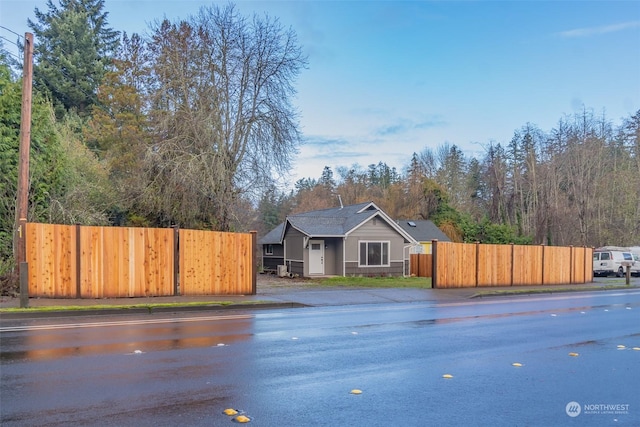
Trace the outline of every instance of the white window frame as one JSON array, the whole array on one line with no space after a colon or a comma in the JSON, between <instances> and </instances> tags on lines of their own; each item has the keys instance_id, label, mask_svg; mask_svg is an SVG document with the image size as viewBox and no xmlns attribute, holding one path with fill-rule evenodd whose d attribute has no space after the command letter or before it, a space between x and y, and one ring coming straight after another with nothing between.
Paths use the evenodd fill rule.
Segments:
<instances>
[{"instance_id":1,"label":"white window frame","mask_svg":"<svg viewBox=\"0 0 640 427\"><path fill-rule=\"evenodd\" d=\"M358 267L364 268L373 267L371 268L380 267L390 267L391 263L390 258L391 258L390 249L390 241L372 240L360 240L358 243ZM370 264L361 264L361 249L364 242L365 246L366 244L365 249L368 254L368 246L372 243L377 244L381 244L381 261L382 263L384 250L383 249L385 244L387 248L387 264L368 265ZM368 255L367 257L367 263L368 261Z\"/></svg>"},{"instance_id":2,"label":"white window frame","mask_svg":"<svg viewBox=\"0 0 640 427\"><path fill-rule=\"evenodd\" d=\"M273 245L271 244L267 244L265 247L265 255L273 255Z\"/></svg>"}]
</instances>

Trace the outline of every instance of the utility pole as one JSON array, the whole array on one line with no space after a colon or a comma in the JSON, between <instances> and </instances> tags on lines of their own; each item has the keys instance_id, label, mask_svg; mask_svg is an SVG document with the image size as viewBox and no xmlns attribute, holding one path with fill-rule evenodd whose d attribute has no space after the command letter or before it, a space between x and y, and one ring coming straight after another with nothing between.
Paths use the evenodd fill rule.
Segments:
<instances>
[{"instance_id":1,"label":"utility pole","mask_svg":"<svg viewBox=\"0 0 640 427\"><path fill-rule=\"evenodd\" d=\"M28 215L28 203L30 182L29 177L29 165L31 130L32 90L33 64L33 34L25 32L25 39L23 73L22 102L20 136L16 211L16 223L14 239L14 255L21 283L20 290L22 307L23 293L28 292L23 283L27 267L26 260L26 226Z\"/></svg>"}]
</instances>

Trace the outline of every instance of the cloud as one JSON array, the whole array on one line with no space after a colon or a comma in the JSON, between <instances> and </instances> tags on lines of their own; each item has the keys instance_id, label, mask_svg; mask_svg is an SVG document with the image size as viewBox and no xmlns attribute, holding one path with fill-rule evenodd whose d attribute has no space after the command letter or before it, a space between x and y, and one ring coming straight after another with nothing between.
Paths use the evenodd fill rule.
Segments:
<instances>
[{"instance_id":1,"label":"cloud","mask_svg":"<svg viewBox=\"0 0 640 427\"><path fill-rule=\"evenodd\" d=\"M441 117L436 115L417 122L409 119L400 119L395 123L390 124L380 127L375 130L375 135L383 137L386 136L393 136L403 134L415 130L424 130L448 125Z\"/></svg>"},{"instance_id":2,"label":"cloud","mask_svg":"<svg viewBox=\"0 0 640 427\"><path fill-rule=\"evenodd\" d=\"M585 37L622 31L633 28L640 27L640 21L630 21L630 22L601 26L593 27L581 28L564 31L556 33L562 37L570 38Z\"/></svg>"},{"instance_id":3,"label":"cloud","mask_svg":"<svg viewBox=\"0 0 640 427\"><path fill-rule=\"evenodd\" d=\"M369 154L367 151L333 151L330 153L325 153L317 154L310 156L306 157L306 159L313 160L328 160L337 161L341 164L345 159L356 158L361 158Z\"/></svg>"},{"instance_id":4,"label":"cloud","mask_svg":"<svg viewBox=\"0 0 640 427\"><path fill-rule=\"evenodd\" d=\"M311 146L319 148L323 148L338 147L347 145L349 141L339 138L330 138L318 135L308 135L303 138L303 146Z\"/></svg>"},{"instance_id":5,"label":"cloud","mask_svg":"<svg viewBox=\"0 0 640 427\"><path fill-rule=\"evenodd\" d=\"M409 123L398 123L391 125L385 126L377 129L375 133L380 136L398 135L407 131L410 127Z\"/></svg>"}]
</instances>

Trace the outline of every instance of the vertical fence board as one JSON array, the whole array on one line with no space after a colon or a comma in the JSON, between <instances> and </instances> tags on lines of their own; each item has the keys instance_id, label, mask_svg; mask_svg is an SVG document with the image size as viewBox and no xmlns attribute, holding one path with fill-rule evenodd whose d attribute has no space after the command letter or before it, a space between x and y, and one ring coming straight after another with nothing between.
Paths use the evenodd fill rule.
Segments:
<instances>
[{"instance_id":1,"label":"vertical fence board","mask_svg":"<svg viewBox=\"0 0 640 427\"><path fill-rule=\"evenodd\" d=\"M74 298L76 294L76 262L75 255L76 237L75 227L71 226L27 223L25 227L26 239L26 260L29 264L29 295L33 297L68 298Z\"/></svg>"},{"instance_id":2,"label":"vertical fence board","mask_svg":"<svg viewBox=\"0 0 640 427\"><path fill-rule=\"evenodd\" d=\"M476 245L472 244L443 242L438 242L438 251L436 260L437 288L464 287L476 287Z\"/></svg>"},{"instance_id":3,"label":"vertical fence board","mask_svg":"<svg viewBox=\"0 0 640 427\"><path fill-rule=\"evenodd\" d=\"M410 254L410 275L417 277L432 277L432 254Z\"/></svg>"},{"instance_id":4,"label":"vertical fence board","mask_svg":"<svg viewBox=\"0 0 640 427\"><path fill-rule=\"evenodd\" d=\"M511 254L512 249L510 245L484 244L478 245L477 286L509 286L511 282L512 261Z\"/></svg>"},{"instance_id":5,"label":"vertical fence board","mask_svg":"<svg viewBox=\"0 0 640 427\"><path fill-rule=\"evenodd\" d=\"M88 298L150 296L165 296L173 294L173 266L172 249L166 248L173 243L171 230L115 227L81 227L81 297Z\"/></svg>"},{"instance_id":6,"label":"vertical fence board","mask_svg":"<svg viewBox=\"0 0 640 427\"><path fill-rule=\"evenodd\" d=\"M592 281L593 268L592 264L593 252L591 248L583 247L573 247L572 266L572 283L584 283Z\"/></svg>"},{"instance_id":7,"label":"vertical fence board","mask_svg":"<svg viewBox=\"0 0 640 427\"><path fill-rule=\"evenodd\" d=\"M546 246L544 249L544 275L543 280L545 285L571 284L571 247L562 247Z\"/></svg>"},{"instance_id":8,"label":"vertical fence board","mask_svg":"<svg viewBox=\"0 0 640 427\"><path fill-rule=\"evenodd\" d=\"M542 246L534 246L514 245L513 249L514 253L513 258L514 262L513 285L542 285L542 258L543 250Z\"/></svg>"},{"instance_id":9,"label":"vertical fence board","mask_svg":"<svg viewBox=\"0 0 640 427\"><path fill-rule=\"evenodd\" d=\"M251 233L228 233L209 231L180 230L180 287L182 295L227 295L250 294L252 290L251 263Z\"/></svg>"}]
</instances>

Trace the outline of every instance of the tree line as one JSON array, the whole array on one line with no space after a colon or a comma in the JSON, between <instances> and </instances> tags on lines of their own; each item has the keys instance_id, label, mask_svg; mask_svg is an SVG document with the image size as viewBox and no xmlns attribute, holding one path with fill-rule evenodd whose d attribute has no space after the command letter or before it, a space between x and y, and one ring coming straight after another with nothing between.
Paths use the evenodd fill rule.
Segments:
<instances>
[{"instance_id":1,"label":"tree line","mask_svg":"<svg viewBox=\"0 0 640 427\"><path fill-rule=\"evenodd\" d=\"M547 132L527 123L507 143L488 143L481 158L468 157L456 146L418 144L401 171L382 162L364 167L357 165L325 168L321 176L300 179L293 190L284 190L290 167L301 141L298 112L292 104L296 79L308 64L294 31L268 15L242 16L233 5L204 7L194 16L173 22L167 19L151 24L146 35L122 33L110 27L103 0L49 0L46 11L35 10L29 24L35 35L33 117L32 121L29 220L53 223L157 227L178 226L185 228L267 232L291 213L336 206L339 196L344 204L374 201L396 219L431 219L455 241L538 243L566 245L638 244L640 233L640 111L616 123L587 109L579 114L560 118L556 127ZM0 43L0 276L11 270L21 105L20 68Z\"/></svg>"},{"instance_id":2,"label":"tree line","mask_svg":"<svg viewBox=\"0 0 640 427\"><path fill-rule=\"evenodd\" d=\"M260 208L269 229L283 220L287 213L338 206L337 195L346 204L374 201L394 219L431 219L454 241L467 242L602 246L606 245L629 246L640 244L640 110L615 125L605 117L585 108L582 112L560 118L553 129L544 131L529 123L515 131L511 140L505 143L488 143L481 157L466 156L456 145L444 144L434 148L428 146L412 154L402 173L382 162L364 168L358 165L333 169L326 166L318 179L305 178L298 181L293 191L286 193L273 189L262 198Z\"/></svg>"}]
</instances>

